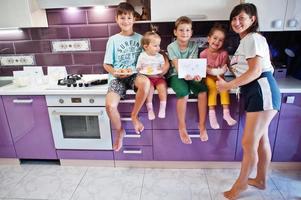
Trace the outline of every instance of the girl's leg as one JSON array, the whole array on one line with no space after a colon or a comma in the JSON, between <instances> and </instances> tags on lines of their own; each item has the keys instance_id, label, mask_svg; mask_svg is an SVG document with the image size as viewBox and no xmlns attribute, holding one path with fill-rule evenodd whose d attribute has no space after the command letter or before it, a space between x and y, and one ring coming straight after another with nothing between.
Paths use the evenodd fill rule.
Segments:
<instances>
[{"instance_id":1,"label":"girl's leg","mask_svg":"<svg viewBox=\"0 0 301 200\"><path fill-rule=\"evenodd\" d=\"M237 123L236 120L233 119L230 114L229 107L228 105L223 105L223 118L226 122L227 120L228 125L231 126L235 125Z\"/></svg>"},{"instance_id":2,"label":"girl's leg","mask_svg":"<svg viewBox=\"0 0 301 200\"><path fill-rule=\"evenodd\" d=\"M246 113L246 119L242 142L243 150L243 157L240 174L238 178L232 187L231 190L224 192L224 196L229 199L236 199L240 193L247 189L248 183L248 178L251 171L255 165L258 160L258 156L257 152L261 138L268 133L268 128L270 123L272 119L275 115L277 111L273 110L267 110L269 111L251 112ZM264 174L266 174L267 167L266 165L265 170ZM263 154L266 155L266 153ZM258 155L261 156L263 155Z\"/></svg>"},{"instance_id":3,"label":"girl's leg","mask_svg":"<svg viewBox=\"0 0 301 200\"><path fill-rule=\"evenodd\" d=\"M160 118L165 118L166 110L167 94L167 87L165 82L163 82L159 83L156 87L157 89L160 102L160 104L158 116Z\"/></svg>"},{"instance_id":4,"label":"girl's leg","mask_svg":"<svg viewBox=\"0 0 301 200\"><path fill-rule=\"evenodd\" d=\"M180 137L183 143L186 144L191 144L192 142L187 132L185 119L186 113L187 102L188 96L184 96L186 97L178 98L177 101L177 113L179 128Z\"/></svg>"},{"instance_id":5,"label":"girl's leg","mask_svg":"<svg viewBox=\"0 0 301 200\"><path fill-rule=\"evenodd\" d=\"M122 142L125 131L122 127L122 122L121 124L120 116L119 112L117 108L120 100L120 96L116 93L112 92L109 92L106 96L106 110L111 122L113 126L116 130L117 136L114 142L113 148L115 151L119 151L122 146Z\"/></svg>"},{"instance_id":6,"label":"girl's leg","mask_svg":"<svg viewBox=\"0 0 301 200\"><path fill-rule=\"evenodd\" d=\"M214 129L219 129L220 127L217 121L215 109L215 106L209 106L209 118L210 126Z\"/></svg>"},{"instance_id":7,"label":"girl's leg","mask_svg":"<svg viewBox=\"0 0 301 200\"><path fill-rule=\"evenodd\" d=\"M148 113L148 119L150 120L154 120L155 118L155 116L153 108L153 103L152 103L154 91L154 87L152 84L150 87L149 93L146 100L146 105Z\"/></svg>"},{"instance_id":8,"label":"girl's leg","mask_svg":"<svg viewBox=\"0 0 301 200\"><path fill-rule=\"evenodd\" d=\"M207 104L207 94L206 92L202 92L198 94L198 107L199 117L199 121L200 137L201 141L207 141L208 139L208 137L206 129L206 122Z\"/></svg>"},{"instance_id":9,"label":"girl's leg","mask_svg":"<svg viewBox=\"0 0 301 200\"><path fill-rule=\"evenodd\" d=\"M135 130L137 134L139 134L144 130L144 126L143 125L140 121L138 117L138 114L144 103L146 99L149 92L150 86L150 82L148 78L144 76L139 76L139 74L136 78L135 82L135 86L137 89L135 100L135 102L131 115L132 122Z\"/></svg>"},{"instance_id":10,"label":"girl's leg","mask_svg":"<svg viewBox=\"0 0 301 200\"><path fill-rule=\"evenodd\" d=\"M258 188L259 189L264 189L266 188L266 184L267 174L268 169L271 159L271 149L268 134L268 132L264 134L264 135L260 140L258 150L258 158L257 169L257 173L255 178L249 178L248 183L248 184Z\"/></svg>"},{"instance_id":11,"label":"girl's leg","mask_svg":"<svg viewBox=\"0 0 301 200\"><path fill-rule=\"evenodd\" d=\"M206 84L208 88L208 100L209 114L209 118L210 126L214 129L219 129L220 127L217 121L215 109L215 107L217 104L217 96L218 92L216 88L216 79L210 76L209 75L206 79Z\"/></svg>"}]
</instances>

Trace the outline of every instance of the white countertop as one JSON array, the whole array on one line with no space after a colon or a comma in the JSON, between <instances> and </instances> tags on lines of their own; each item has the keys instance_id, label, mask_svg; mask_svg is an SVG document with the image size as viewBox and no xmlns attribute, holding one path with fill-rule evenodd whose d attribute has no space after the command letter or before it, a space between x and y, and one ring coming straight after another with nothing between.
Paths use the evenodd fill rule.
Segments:
<instances>
[{"instance_id":1,"label":"white countertop","mask_svg":"<svg viewBox=\"0 0 301 200\"><path fill-rule=\"evenodd\" d=\"M17 87L13 84L9 84L0 88L0 95L80 95L105 95L107 92L107 85L101 85L88 87L78 88L72 88L74 87L69 88L65 86L57 87L59 86L50 86L47 84L37 86ZM301 93L301 81L291 77L281 79L277 80L281 93ZM174 94L174 91L170 88L168 88L168 94ZM128 90L126 94L134 94L133 90ZM231 93L235 93L235 90L229 92Z\"/></svg>"}]
</instances>

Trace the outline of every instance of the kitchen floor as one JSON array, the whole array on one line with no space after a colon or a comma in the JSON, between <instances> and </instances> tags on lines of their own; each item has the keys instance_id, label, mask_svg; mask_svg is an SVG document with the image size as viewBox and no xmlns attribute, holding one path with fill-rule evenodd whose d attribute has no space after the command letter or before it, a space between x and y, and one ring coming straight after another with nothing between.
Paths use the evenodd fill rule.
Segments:
<instances>
[{"instance_id":1,"label":"kitchen floor","mask_svg":"<svg viewBox=\"0 0 301 200\"><path fill-rule=\"evenodd\" d=\"M239 173L239 169L155 169L133 168L115 168L93 167L77 167L63 166L52 164L23 164L18 166L0 165L0 200L43 200L47 199L52 200L197 200L224 199L222 195L222 191L229 189L234 182ZM269 175L268 188L263 191L251 187L242 195L240 199L251 200L271 199L272 200L284 200L301 199L301 171L292 171L272 170Z\"/></svg>"}]
</instances>

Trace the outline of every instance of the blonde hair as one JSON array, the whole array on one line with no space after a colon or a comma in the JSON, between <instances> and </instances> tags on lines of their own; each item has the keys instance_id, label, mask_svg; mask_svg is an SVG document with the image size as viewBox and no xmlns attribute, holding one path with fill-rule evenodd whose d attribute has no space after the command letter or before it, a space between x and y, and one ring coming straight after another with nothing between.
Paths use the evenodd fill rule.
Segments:
<instances>
[{"instance_id":1,"label":"blonde hair","mask_svg":"<svg viewBox=\"0 0 301 200\"><path fill-rule=\"evenodd\" d=\"M174 27L175 31L177 29L179 25L183 24L187 24L192 25L192 21L189 17L185 16L182 16L178 18L175 23L175 29Z\"/></svg>"},{"instance_id":2,"label":"blonde hair","mask_svg":"<svg viewBox=\"0 0 301 200\"><path fill-rule=\"evenodd\" d=\"M156 38L161 39L159 35L154 31L147 31L143 36L141 40L141 45L143 49L144 47L144 45L149 45L152 39L152 38Z\"/></svg>"}]
</instances>

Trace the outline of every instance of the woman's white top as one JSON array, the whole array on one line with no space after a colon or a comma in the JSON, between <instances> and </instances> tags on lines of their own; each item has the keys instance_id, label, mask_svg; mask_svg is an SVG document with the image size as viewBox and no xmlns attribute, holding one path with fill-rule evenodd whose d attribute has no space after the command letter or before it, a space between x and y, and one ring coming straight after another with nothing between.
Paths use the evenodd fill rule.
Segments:
<instances>
[{"instance_id":1,"label":"woman's white top","mask_svg":"<svg viewBox=\"0 0 301 200\"><path fill-rule=\"evenodd\" d=\"M239 46L231 60L230 64L230 68L236 77L238 77L245 73L249 68L247 61L247 59L252 58L258 56L262 58L262 66L259 66L262 68L262 72L272 71L272 74L274 70L270 60L270 53L268 45L266 39L261 34L257 33L250 33L240 40L240 42Z\"/></svg>"}]
</instances>

